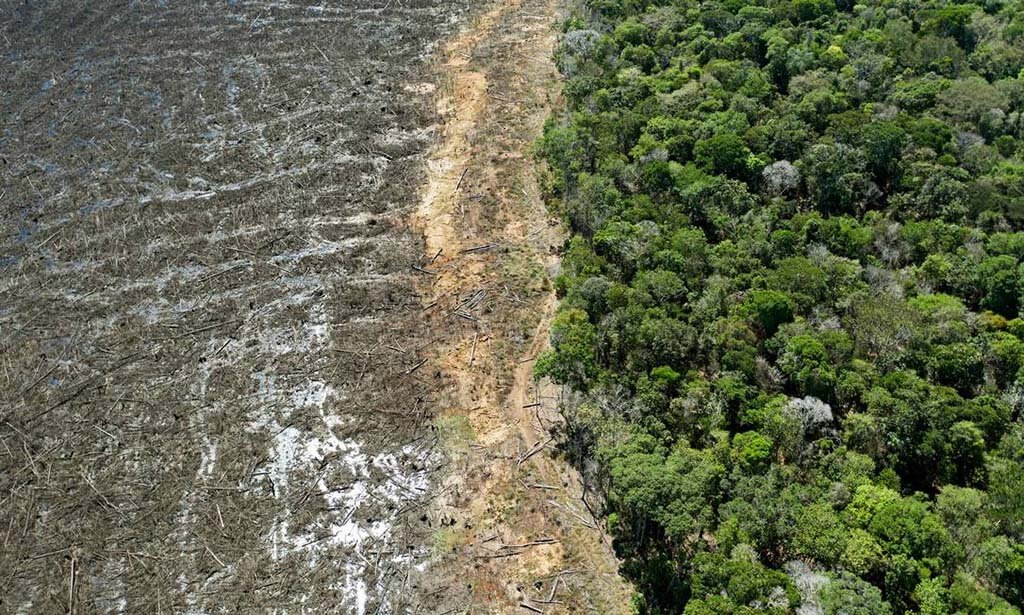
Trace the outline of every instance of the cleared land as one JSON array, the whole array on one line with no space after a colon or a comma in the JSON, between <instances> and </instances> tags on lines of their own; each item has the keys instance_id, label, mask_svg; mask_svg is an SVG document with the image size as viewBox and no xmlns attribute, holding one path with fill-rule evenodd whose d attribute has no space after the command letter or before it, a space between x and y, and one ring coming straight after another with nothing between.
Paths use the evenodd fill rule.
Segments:
<instances>
[{"instance_id":1,"label":"cleared land","mask_svg":"<svg viewBox=\"0 0 1024 615\"><path fill-rule=\"evenodd\" d=\"M547 212L531 148L553 108L558 105L559 80L551 59L565 3L555 0L506 0L493 3L467 31L446 45L442 70L448 79L437 101L445 122L439 142L429 158L428 182L414 220L427 239L422 265L434 274L424 279L422 297L435 339L424 351L431 372L436 373L437 422L450 465L431 502L428 515L435 526L435 561L423 585L438 613L629 613L630 589L617 574L617 561L591 510L600 507L592 494L586 503L580 477L553 452L561 419L558 409L559 388L532 382L533 361L546 346L556 298L548 277L558 269L558 249L564 239L558 221Z\"/></svg>"},{"instance_id":2,"label":"cleared land","mask_svg":"<svg viewBox=\"0 0 1024 615\"><path fill-rule=\"evenodd\" d=\"M328 6L294 2L165 3L96 1L8 3L0 9L0 328L0 612L235 612L274 608L283 611L400 612L414 610L416 573L429 559L433 530L421 509L441 456L429 420L434 400L417 350L429 341L421 323L414 268L423 244L402 222L418 201L424 153L434 138L433 80L427 63L438 41L456 32L468 3L461 0L353 0Z\"/></svg>"}]
</instances>

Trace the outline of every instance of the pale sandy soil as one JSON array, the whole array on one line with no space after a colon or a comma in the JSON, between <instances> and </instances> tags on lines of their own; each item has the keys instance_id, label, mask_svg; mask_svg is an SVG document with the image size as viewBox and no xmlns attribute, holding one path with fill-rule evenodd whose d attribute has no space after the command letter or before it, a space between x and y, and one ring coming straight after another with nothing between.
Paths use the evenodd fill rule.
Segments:
<instances>
[{"instance_id":1,"label":"pale sandy soil","mask_svg":"<svg viewBox=\"0 0 1024 615\"><path fill-rule=\"evenodd\" d=\"M429 569L446 581L434 583L453 613L628 613L630 590L617 574L617 565L608 540L583 500L579 476L554 454L552 428L558 424L558 389L532 381L533 359L547 346L548 328L557 304L549 280L558 267L557 250L564 239L558 222L545 210L531 148L558 99L559 83L551 59L563 4L555 0L500 0L446 48L443 70L448 79L438 102L445 121L443 137L429 160L428 184L414 220L425 236L423 307L438 337L425 354L441 381L439 429L452 459L452 469L431 509L437 561Z\"/></svg>"}]
</instances>

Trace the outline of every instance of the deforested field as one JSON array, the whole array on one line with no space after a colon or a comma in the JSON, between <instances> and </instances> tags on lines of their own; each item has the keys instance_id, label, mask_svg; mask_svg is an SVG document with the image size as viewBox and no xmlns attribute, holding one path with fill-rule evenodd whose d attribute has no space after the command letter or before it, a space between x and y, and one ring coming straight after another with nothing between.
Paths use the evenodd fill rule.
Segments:
<instances>
[{"instance_id":1,"label":"deforested field","mask_svg":"<svg viewBox=\"0 0 1024 615\"><path fill-rule=\"evenodd\" d=\"M0 613L411 612L420 607L416 580L430 556L430 530L421 509L437 460L435 438L424 419L431 403L417 351L429 340L417 321L416 270L422 240L401 223L417 199L424 155L434 138L432 52L463 23L466 0L349 0L345 2L138 2L0 1Z\"/></svg>"}]
</instances>

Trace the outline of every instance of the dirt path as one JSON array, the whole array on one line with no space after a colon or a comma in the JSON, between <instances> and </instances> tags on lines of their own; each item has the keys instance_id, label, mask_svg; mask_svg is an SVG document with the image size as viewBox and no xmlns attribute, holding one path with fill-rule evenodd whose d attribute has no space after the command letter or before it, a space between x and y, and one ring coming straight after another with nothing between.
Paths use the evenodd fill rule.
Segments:
<instances>
[{"instance_id":1,"label":"dirt path","mask_svg":"<svg viewBox=\"0 0 1024 615\"><path fill-rule=\"evenodd\" d=\"M436 389L441 413L435 423L452 466L428 515L434 533L435 564L422 582L427 602L457 612L628 613L630 590L617 575L617 564L607 539L581 499L580 477L552 454L550 430L558 421L557 388L535 385L532 378L533 360L545 348L556 301L548 279L558 266L557 248L563 240L558 222L545 210L530 150L553 106L558 104L558 78L551 61L561 2L557 0L499 0L445 50L438 104L445 124L429 165L429 180L413 221L426 237L426 252L423 258L425 316L438 336L428 349L422 374Z\"/></svg>"}]
</instances>

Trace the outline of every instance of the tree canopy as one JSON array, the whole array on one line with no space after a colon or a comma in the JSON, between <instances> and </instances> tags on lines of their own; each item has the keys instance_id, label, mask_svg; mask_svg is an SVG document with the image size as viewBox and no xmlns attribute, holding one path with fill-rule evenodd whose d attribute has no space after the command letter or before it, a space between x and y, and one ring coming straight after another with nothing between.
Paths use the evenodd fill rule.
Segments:
<instances>
[{"instance_id":1,"label":"tree canopy","mask_svg":"<svg viewBox=\"0 0 1024 615\"><path fill-rule=\"evenodd\" d=\"M549 168L548 196L571 230L556 285L563 304L552 329L552 349L538 361L537 371L577 391L567 406L566 450L607 502L608 526L643 613L918 613L1017 614L1024 605L1024 62L1024 1L1012 0L583 0L566 25L556 60L565 78L566 111L548 121L539 149Z\"/></svg>"}]
</instances>

